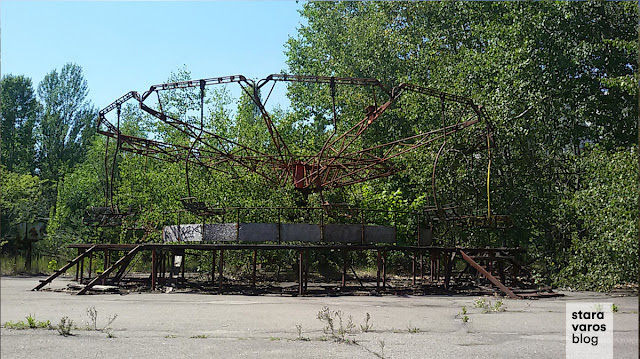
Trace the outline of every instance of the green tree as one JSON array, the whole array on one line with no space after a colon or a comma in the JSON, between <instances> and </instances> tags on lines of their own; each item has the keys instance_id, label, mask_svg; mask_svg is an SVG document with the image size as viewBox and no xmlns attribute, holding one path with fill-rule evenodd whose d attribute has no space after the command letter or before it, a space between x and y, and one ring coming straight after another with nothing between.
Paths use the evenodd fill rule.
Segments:
<instances>
[{"instance_id":1,"label":"green tree","mask_svg":"<svg viewBox=\"0 0 640 359\"><path fill-rule=\"evenodd\" d=\"M37 124L39 105L32 87L31 79L21 76L9 75L4 75L0 83L0 107L2 154L2 164L6 166L6 170L24 174L34 174L35 168L35 148L36 140L34 130Z\"/></svg>"},{"instance_id":2,"label":"green tree","mask_svg":"<svg viewBox=\"0 0 640 359\"><path fill-rule=\"evenodd\" d=\"M8 171L4 166L0 166L0 179L2 183L0 187L0 206L2 210L0 221L2 226L1 231L2 235L0 242L6 242L7 246L0 246L5 251L13 251L17 249L24 249L23 244L17 236L18 225L22 223L34 223L47 216L50 204L44 194L47 190L47 184L35 176L28 174L21 174Z\"/></svg>"},{"instance_id":3,"label":"green tree","mask_svg":"<svg viewBox=\"0 0 640 359\"><path fill-rule=\"evenodd\" d=\"M579 161L578 166L582 173L580 189L564 200L562 204L567 221L570 226L571 244L567 251L568 264L560 271L559 283L578 289L610 290L615 284L636 282L638 275L638 196L638 173L637 169L638 153L636 148L612 150L589 146Z\"/></svg>"},{"instance_id":4,"label":"green tree","mask_svg":"<svg viewBox=\"0 0 640 359\"><path fill-rule=\"evenodd\" d=\"M95 109L86 99L89 90L87 82L84 78L81 67L75 64L69 63L62 67L60 71L54 70L47 74L38 86L38 95L43 103L44 111L40 125L39 140L39 164L42 177L49 179L57 179L76 164L82 160L85 148L95 131L94 126L97 113Z\"/></svg>"}]
</instances>

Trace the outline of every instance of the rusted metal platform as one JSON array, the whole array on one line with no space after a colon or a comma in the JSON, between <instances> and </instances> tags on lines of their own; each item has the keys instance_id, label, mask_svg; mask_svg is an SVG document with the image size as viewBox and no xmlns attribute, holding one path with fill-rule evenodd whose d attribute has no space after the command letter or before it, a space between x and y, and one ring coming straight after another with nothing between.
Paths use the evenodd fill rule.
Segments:
<instances>
[{"instance_id":1,"label":"rusted metal platform","mask_svg":"<svg viewBox=\"0 0 640 359\"><path fill-rule=\"evenodd\" d=\"M46 280L42 281L34 290L39 290L58 276L75 265L77 282L86 283L77 294L86 294L96 285L103 284L117 285L122 281L123 275L135 256L144 252L151 252L151 271L144 281L149 290L154 291L184 278L184 267L186 250L212 254L212 264L210 285L217 287L217 293L223 293L230 284L225 282L224 271L224 251L253 250L253 256L251 262L251 285L255 287L257 279L256 258L262 251L292 250L297 252L297 295L306 294L309 280L309 266L306 259L311 252L324 252L329 251L343 253L342 276L339 288L345 288L348 277L348 269L352 268L349 259L349 253L371 251L375 252L377 257L377 266L374 293L379 294L390 290L397 291L403 288L388 288L388 253L400 251L409 254L412 259L412 272L407 278L410 282L409 287L416 288L427 284L439 287L445 292L454 293L462 276L472 268L479 274L488 279L507 296L511 298L537 298L558 295L550 291L540 292L533 290L512 289L503 284L507 277L515 284L516 271L521 269L514 259L522 252L519 248L469 248L426 246L405 246L386 244L320 244L298 243L179 243L113 244L84 244L80 243L67 246L78 250L79 256ZM99 273L95 273L91 265L93 256L103 253L105 261L104 269ZM456 261L470 264L455 277ZM114 251L124 253L116 263L110 264L109 259ZM363 289L365 285L352 269L353 275ZM425 271L424 258L430 263L429 269ZM85 259L89 261L88 271L84 267ZM89 275L84 278L85 270ZM217 270L217 281L214 279ZM507 273L506 269L510 269L511 273Z\"/></svg>"}]
</instances>

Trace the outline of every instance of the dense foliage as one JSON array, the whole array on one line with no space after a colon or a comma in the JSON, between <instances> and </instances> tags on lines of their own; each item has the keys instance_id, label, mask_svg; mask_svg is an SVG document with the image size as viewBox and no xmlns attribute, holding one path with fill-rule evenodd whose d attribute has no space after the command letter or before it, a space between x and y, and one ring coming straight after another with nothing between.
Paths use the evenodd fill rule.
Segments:
<instances>
[{"instance_id":1,"label":"dense foliage","mask_svg":"<svg viewBox=\"0 0 640 359\"><path fill-rule=\"evenodd\" d=\"M495 131L491 155L491 207L493 212L512 216L515 227L500 233L477 229L447 231L451 244L523 246L541 279L576 288L606 290L617 284L637 282L638 192L637 24L638 10L633 2L308 2L300 13L308 21L285 45L290 74L378 78L386 87L408 82L469 97L486 107ZM70 64L49 73L34 90L30 79L6 74L2 79L2 228L3 252L21 248L13 229L17 223L49 217L49 237L37 245L40 251L57 251L70 241L118 241L160 240L153 228L178 221L179 199L188 196L219 206L294 206L305 201L288 189L265 189L265 182L258 176L237 168L233 176L190 166L190 187L186 186L184 164L160 162L116 150L95 132L96 109L85 100L89 88L78 65ZM328 88L311 84L290 84L291 110L274 110L273 119L292 152L303 154L317 152L336 126L340 132L361 118L369 93L358 88L338 89L335 97L338 107L335 125ZM325 200L370 208L416 211L436 201L431 190L432 163L441 141L398 159L405 171L391 178L374 181L325 194ZM464 132L448 143L437 165L438 202L458 205L462 211L481 215L487 212L486 173L489 157L488 151L468 151L483 146L472 132ZM265 150L273 149L259 113L246 95L236 100L223 87L206 91L203 123L208 129L234 141ZM355 144L364 146L409 135L439 124L436 110L417 96L407 96ZM135 107L124 107L122 125L128 133L189 145L185 135L144 115ZM113 205L138 214L124 224L128 230L92 228L83 223L88 207ZM178 117L199 123L199 90L183 89L162 94L163 108ZM416 225L415 219L379 214L372 222ZM189 80L190 73L183 68L170 76L169 81ZM246 213L246 220L263 220L274 214ZM180 221L201 221L183 212ZM308 204L319 204L320 198L311 194ZM108 183L106 173L114 172L114 183Z\"/></svg>"}]
</instances>

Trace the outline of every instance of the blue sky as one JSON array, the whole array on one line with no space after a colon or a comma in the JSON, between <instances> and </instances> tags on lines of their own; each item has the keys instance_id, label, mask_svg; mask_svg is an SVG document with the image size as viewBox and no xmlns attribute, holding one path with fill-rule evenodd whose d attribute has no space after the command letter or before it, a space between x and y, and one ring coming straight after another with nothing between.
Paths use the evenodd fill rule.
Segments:
<instances>
[{"instance_id":1,"label":"blue sky","mask_svg":"<svg viewBox=\"0 0 640 359\"><path fill-rule=\"evenodd\" d=\"M49 71L61 68L66 62L74 62L82 67L90 89L89 98L96 107L102 108L130 90L144 91L151 85L165 82L171 73L184 66L190 71L193 79L240 74L257 79L286 69L285 43L290 36L295 36L303 20L297 10L302 8L302 2L288 1L202 1L189 2L151 1L132 2L116 1L112 2L80 1L57 2L45 1L2 1L0 5L0 54L2 74L24 75L31 78L35 88ZM271 96L270 105L279 103L285 107L284 88Z\"/></svg>"}]
</instances>

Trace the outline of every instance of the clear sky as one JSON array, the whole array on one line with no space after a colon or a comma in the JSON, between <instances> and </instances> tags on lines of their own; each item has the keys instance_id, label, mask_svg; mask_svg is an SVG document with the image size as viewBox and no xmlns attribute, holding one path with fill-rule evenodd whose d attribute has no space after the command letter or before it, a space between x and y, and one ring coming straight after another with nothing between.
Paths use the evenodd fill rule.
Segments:
<instances>
[{"instance_id":1,"label":"clear sky","mask_svg":"<svg viewBox=\"0 0 640 359\"><path fill-rule=\"evenodd\" d=\"M47 73L54 69L60 69L66 62L73 62L81 66L89 86L89 98L96 107L102 108L132 89L143 93L151 85L165 82L171 73L184 66L190 71L194 79L241 74L250 78L259 79L286 69L285 43L290 36L295 36L303 20L297 10L302 8L302 2L288 1L196 1L192 2L152 1L129 2L121 1L106 2L96 1L12 1L2 0L0 4L0 70L2 74L24 75L31 78L35 89ZM283 93L273 93L270 105L280 104L287 107Z\"/></svg>"}]
</instances>

